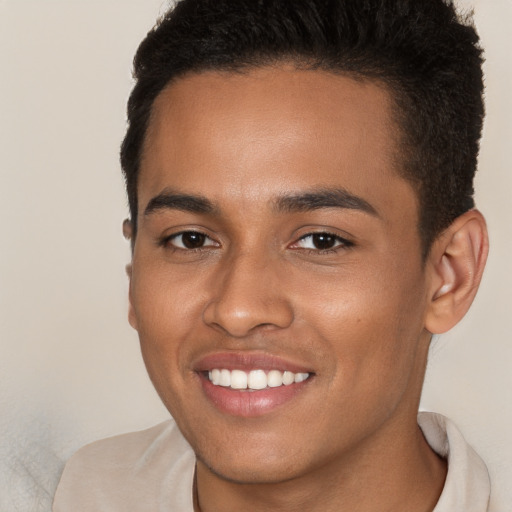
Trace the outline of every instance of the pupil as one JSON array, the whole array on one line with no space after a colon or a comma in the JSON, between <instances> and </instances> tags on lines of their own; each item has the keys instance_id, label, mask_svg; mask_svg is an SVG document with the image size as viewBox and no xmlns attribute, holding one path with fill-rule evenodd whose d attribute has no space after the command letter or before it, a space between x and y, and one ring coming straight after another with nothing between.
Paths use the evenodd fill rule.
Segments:
<instances>
[{"instance_id":1,"label":"pupil","mask_svg":"<svg viewBox=\"0 0 512 512\"><path fill-rule=\"evenodd\" d=\"M198 233L191 232L189 233L184 233L182 236L182 241L184 246L189 249L193 249L201 247L204 245L205 235Z\"/></svg>"},{"instance_id":2,"label":"pupil","mask_svg":"<svg viewBox=\"0 0 512 512\"><path fill-rule=\"evenodd\" d=\"M327 234L316 234L314 235L313 236L313 242L316 248L322 250L328 249L332 248L335 244L336 241L334 236Z\"/></svg>"}]
</instances>

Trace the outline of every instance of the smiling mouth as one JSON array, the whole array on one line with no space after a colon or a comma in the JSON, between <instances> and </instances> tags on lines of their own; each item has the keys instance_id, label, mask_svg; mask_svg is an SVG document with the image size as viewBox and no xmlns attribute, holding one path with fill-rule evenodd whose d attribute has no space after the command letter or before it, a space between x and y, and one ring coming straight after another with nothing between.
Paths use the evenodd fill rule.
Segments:
<instances>
[{"instance_id":1,"label":"smiling mouth","mask_svg":"<svg viewBox=\"0 0 512 512\"><path fill-rule=\"evenodd\" d=\"M195 374L199 377L199 381L204 397L220 412L229 416L252 418L258 417L280 410L289 403L293 403L309 389L316 375L306 364L294 362L291 358L285 358L261 352L247 351L213 353L205 356L193 364Z\"/></svg>"},{"instance_id":2,"label":"smiling mouth","mask_svg":"<svg viewBox=\"0 0 512 512\"><path fill-rule=\"evenodd\" d=\"M205 373L209 381L215 386L219 386L236 390L240 390L257 391L272 388L276 388L284 386L289 386L295 383L301 383L310 378L311 373L294 373L289 371L254 369L248 372L236 369L234 370L215 368Z\"/></svg>"}]
</instances>

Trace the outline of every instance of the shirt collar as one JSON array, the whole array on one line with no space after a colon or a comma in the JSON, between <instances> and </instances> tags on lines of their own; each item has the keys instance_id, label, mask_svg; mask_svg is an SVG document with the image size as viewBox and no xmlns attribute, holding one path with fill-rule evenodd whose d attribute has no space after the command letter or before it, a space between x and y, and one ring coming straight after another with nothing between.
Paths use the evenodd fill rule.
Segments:
<instances>
[{"instance_id":1,"label":"shirt collar","mask_svg":"<svg viewBox=\"0 0 512 512\"><path fill-rule=\"evenodd\" d=\"M439 500L433 512L452 512L462 510L466 512L487 512L490 494L490 482L487 469L483 461L465 440L455 425L447 418L439 414L427 412L420 412L418 416L418 423L428 443L434 451L447 460L448 470L444 488Z\"/></svg>"}]
</instances>

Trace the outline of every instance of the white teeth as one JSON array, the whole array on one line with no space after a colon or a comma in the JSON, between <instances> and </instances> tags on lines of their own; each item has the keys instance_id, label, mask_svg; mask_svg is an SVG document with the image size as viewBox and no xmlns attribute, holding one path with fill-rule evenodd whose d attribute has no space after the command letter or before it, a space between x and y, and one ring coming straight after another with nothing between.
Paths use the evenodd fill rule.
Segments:
<instances>
[{"instance_id":1,"label":"white teeth","mask_svg":"<svg viewBox=\"0 0 512 512\"><path fill-rule=\"evenodd\" d=\"M283 385L287 386L296 383L301 383L308 379L310 375L309 373L295 373L288 371L271 370L267 373L261 369L256 369L247 373L241 370L213 369L208 372L208 377L212 384L239 390L249 389L252 390L261 390L267 388L275 388Z\"/></svg>"},{"instance_id":2,"label":"white teeth","mask_svg":"<svg viewBox=\"0 0 512 512\"><path fill-rule=\"evenodd\" d=\"M222 369L221 371L220 369L220 378L219 385L226 387L230 387L231 385L231 373L230 371L226 369Z\"/></svg>"},{"instance_id":3,"label":"white teeth","mask_svg":"<svg viewBox=\"0 0 512 512\"><path fill-rule=\"evenodd\" d=\"M291 372L287 371L286 370L283 374L283 384L285 385L289 385L295 382L295 374Z\"/></svg>"},{"instance_id":4,"label":"white teeth","mask_svg":"<svg viewBox=\"0 0 512 512\"><path fill-rule=\"evenodd\" d=\"M213 369L210 373L209 377L211 381L214 385L219 385L220 383L220 370L218 369Z\"/></svg>"},{"instance_id":5,"label":"white teeth","mask_svg":"<svg viewBox=\"0 0 512 512\"><path fill-rule=\"evenodd\" d=\"M248 385L249 389L259 390L263 389L267 387L267 376L263 370L253 370L249 372Z\"/></svg>"},{"instance_id":6,"label":"white teeth","mask_svg":"<svg viewBox=\"0 0 512 512\"><path fill-rule=\"evenodd\" d=\"M268 387L278 387L282 385L283 383L283 375L280 371L276 370L272 370L267 374L267 379Z\"/></svg>"},{"instance_id":7,"label":"white teeth","mask_svg":"<svg viewBox=\"0 0 512 512\"><path fill-rule=\"evenodd\" d=\"M298 373L296 374L294 379L295 383L299 383L305 381L308 377L309 375L306 373Z\"/></svg>"},{"instance_id":8,"label":"white teeth","mask_svg":"<svg viewBox=\"0 0 512 512\"><path fill-rule=\"evenodd\" d=\"M231 373L231 387L234 389L246 389L248 386L248 378L247 374L243 371L239 370L233 370Z\"/></svg>"}]
</instances>

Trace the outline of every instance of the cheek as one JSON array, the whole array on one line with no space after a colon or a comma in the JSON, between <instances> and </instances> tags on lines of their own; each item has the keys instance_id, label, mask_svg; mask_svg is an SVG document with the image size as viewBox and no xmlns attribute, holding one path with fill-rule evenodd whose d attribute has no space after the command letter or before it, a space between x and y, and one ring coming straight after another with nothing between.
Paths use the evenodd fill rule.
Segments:
<instances>
[{"instance_id":1,"label":"cheek","mask_svg":"<svg viewBox=\"0 0 512 512\"><path fill-rule=\"evenodd\" d=\"M204 288L204 283L196 271L171 272L165 262L148 262L144 260L140 262L134 262L131 286L131 298L136 317L139 334L151 333L156 344L179 336L195 325L190 320L192 316L196 316L200 310L201 293Z\"/></svg>"},{"instance_id":2,"label":"cheek","mask_svg":"<svg viewBox=\"0 0 512 512\"><path fill-rule=\"evenodd\" d=\"M185 369L187 345L184 341L194 337L193 332L197 327L201 316L200 297L194 292L195 286L191 282L178 281L164 269L157 268L147 265L141 265L141 270L135 262L131 286L131 300L141 346L141 351L150 377L161 396L169 382L173 386L179 385L180 380L179 376Z\"/></svg>"},{"instance_id":3,"label":"cheek","mask_svg":"<svg viewBox=\"0 0 512 512\"><path fill-rule=\"evenodd\" d=\"M381 266L375 265L362 272L346 272L337 279L317 279L313 282L305 283L304 289L311 290L301 301L301 320L305 328L314 330L313 336L323 339L323 357L326 367L331 368L333 379L343 381L343 387L376 389L385 381L389 387L398 388L405 386L408 375L412 369L417 347L422 334L425 305L422 274L406 268L395 268L391 265Z\"/></svg>"}]
</instances>

